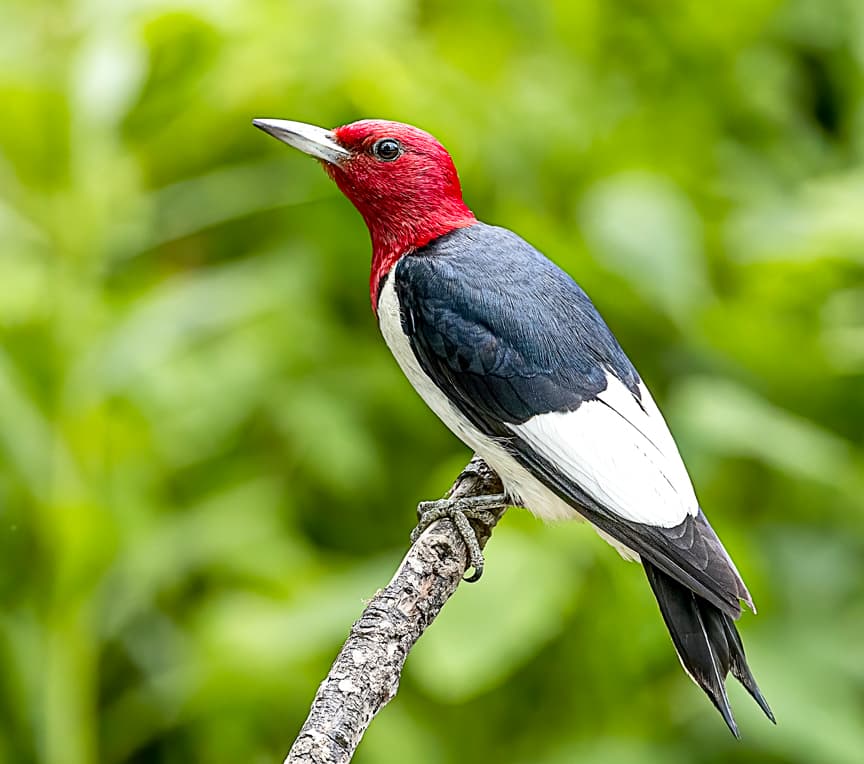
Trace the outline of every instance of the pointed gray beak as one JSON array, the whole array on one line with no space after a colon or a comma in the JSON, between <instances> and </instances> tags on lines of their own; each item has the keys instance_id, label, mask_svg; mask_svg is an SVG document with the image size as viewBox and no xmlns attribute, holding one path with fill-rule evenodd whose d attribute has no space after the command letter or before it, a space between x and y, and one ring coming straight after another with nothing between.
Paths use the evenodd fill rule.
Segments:
<instances>
[{"instance_id":1,"label":"pointed gray beak","mask_svg":"<svg viewBox=\"0 0 864 764\"><path fill-rule=\"evenodd\" d=\"M253 119L253 125L281 141L311 156L332 164L338 164L350 156L350 152L340 145L336 140L332 132L320 127L300 122L275 119Z\"/></svg>"}]
</instances>

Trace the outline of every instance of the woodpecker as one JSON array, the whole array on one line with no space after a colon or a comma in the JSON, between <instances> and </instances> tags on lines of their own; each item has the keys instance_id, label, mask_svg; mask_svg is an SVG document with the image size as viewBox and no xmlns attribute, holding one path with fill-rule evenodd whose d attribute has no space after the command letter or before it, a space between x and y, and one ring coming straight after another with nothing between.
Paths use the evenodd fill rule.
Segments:
<instances>
[{"instance_id":1,"label":"woodpecker","mask_svg":"<svg viewBox=\"0 0 864 764\"><path fill-rule=\"evenodd\" d=\"M739 735L724 686L729 672L742 684L773 723L773 715L750 670L736 626L744 602L755 613L750 593L699 504L677 446L647 387L585 292L571 277L511 230L479 222L464 202L459 177L448 151L431 135L416 127L384 120L362 120L332 130L288 120L255 119L255 127L317 159L366 221L372 244L370 296L383 338L414 389L449 429L499 473L509 501L546 520L583 519L627 559L641 562L683 668L719 711L734 736Z\"/></svg>"}]
</instances>

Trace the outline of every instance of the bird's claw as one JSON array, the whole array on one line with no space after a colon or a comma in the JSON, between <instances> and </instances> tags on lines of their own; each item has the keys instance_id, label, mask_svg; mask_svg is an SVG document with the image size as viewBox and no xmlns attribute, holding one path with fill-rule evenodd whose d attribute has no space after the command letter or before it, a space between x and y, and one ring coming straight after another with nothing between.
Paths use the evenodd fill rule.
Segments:
<instances>
[{"instance_id":1,"label":"bird's claw","mask_svg":"<svg viewBox=\"0 0 864 764\"><path fill-rule=\"evenodd\" d=\"M488 527L494 526L499 517L498 511L507 506L506 496L502 495L492 495L422 502L417 506L418 523L411 533L411 542L415 543L422 533L438 520L446 518L451 519L466 547L469 566L473 569L473 573L463 579L467 582L476 582L482 576L485 564L484 558L476 532L470 521L474 521Z\"/></svg>"}]
</instances>

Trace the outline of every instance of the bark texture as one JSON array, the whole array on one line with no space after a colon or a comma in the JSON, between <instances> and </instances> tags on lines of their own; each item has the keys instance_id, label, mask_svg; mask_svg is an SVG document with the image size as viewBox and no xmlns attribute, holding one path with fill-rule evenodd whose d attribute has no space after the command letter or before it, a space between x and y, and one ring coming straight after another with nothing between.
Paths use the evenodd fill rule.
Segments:
<instances>
[{"instance_id":1,"label":"bark texture","mask_svg":"<svg viewBox=\"0 0 864 764\"><path fill-rule=\"evenodd\" d=\"M430 526L411 547L389 584L375 595L356 622L316 695L308 717L285 760L285 764L336 764L350 761L365 731L378 711L396 695L404 662L416 641L438 614L461 581L468 565L466 546L452 521L443 518ZM454 502L464 498L502 493L499 477L476 455L459 476L446 496ZM485 545L495 524L503 514L503 510L492 514L492 522L480 525L472 521L481 547Z\"/></svg>"}]
</instances>

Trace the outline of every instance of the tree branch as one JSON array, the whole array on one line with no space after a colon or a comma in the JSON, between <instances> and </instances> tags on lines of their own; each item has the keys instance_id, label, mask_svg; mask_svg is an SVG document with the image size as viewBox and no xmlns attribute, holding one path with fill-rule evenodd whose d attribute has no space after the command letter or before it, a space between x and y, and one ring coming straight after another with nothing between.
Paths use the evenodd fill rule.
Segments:
<instances>
[{"instance_id":1,"label":"tree branch","mask_svg":"<svg viewBox=\"0 0 864 764\"><path fill-rule=\"evenodd\" d=\"M442 518L429 527L411 547L390 583L373 597L351 629L347 639L317 693L308 716L286 759L285 764L340 764L350 761L365 731L376 714L396 695L403 665L413 645L457 588L468 566L468 557L465 543L451 520ZM456 480L447 495L449 500L503 493L500 479L476 454ZM491 523L472 522L481 547L485 545L495 524L505 512L491 512Z\"/></svg>"}]
</instances>

